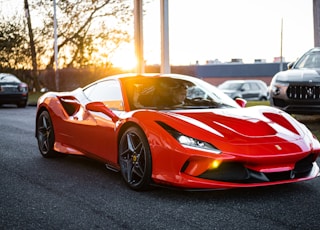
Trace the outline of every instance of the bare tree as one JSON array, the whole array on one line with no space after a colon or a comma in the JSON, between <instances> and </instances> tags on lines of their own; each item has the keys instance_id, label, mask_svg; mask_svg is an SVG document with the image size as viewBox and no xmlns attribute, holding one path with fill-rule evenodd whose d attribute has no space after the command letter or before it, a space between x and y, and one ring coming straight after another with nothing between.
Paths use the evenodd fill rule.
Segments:
<instances>
[{"instance_id":1,"label":"bare tree","mask_svg":"<svg viewBox=\"0 0 320 230\"><path fill-rule=\"evenodd\" d=\"M36 52L33 33L30 16L28 0L24 0L25 15L26 17L28 30L29 40L29 45L31 54L32 66L32 76L33 82L32 88L35 88L36 90L40 90L40 87L37 76L38 75L37 64Z\"/></svg>"}]
</instances>

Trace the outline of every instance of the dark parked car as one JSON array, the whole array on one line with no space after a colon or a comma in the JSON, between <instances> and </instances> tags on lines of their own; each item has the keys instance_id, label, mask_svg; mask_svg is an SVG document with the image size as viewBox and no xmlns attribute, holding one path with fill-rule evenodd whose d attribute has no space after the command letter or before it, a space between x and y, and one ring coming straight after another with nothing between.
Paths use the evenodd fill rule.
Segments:
<instances>
[{"instance_id":1,"label":"dark parked car","mask_svg":"<svg viewBox=\"0 0 320 230\"><path fill-rule=\"evenodd\" d=\"M295 62L288 64L288 70L277 73L273 78L270 85L270 104L275 107L279 108L289 113L304 114L320 114L320 51L320 47L317 47L310 50Z\"/></svg>"},{"instance_id":2,"label":"dark parked car","mask_svg":"<svg viewBox=\"0 0 320 230\"><path fill-rule=\"evenodd\" d=\"M260 80L228 80L226 81L217 87L229 96L234 99L238 98L242 98L246 100L267 100L268 98L268 88L265 82L264 82Z\"/></svg>"},{"instance_id":3,"label":"dark parked car","mask_svg":"<svg viewBox=\"0 0 320 230\"><path fill-rule=\"evenodd\" d=\"M25 83L21 81L15 76L11 74L5 73L0 73L0 106L3 104L15 104L19 107L26 107L28 99L28 85Z\"/></svg>"}]
</instances>

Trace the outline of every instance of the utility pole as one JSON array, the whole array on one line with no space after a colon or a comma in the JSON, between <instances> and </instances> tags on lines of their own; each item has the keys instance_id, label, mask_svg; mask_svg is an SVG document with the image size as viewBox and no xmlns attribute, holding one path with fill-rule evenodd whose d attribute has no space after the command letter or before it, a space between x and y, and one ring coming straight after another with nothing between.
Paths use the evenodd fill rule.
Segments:
<instances>
[{"instance_id":1,"label":"utility pole","mask_svg":"<svg viewBox=\"0 0 320 230\"><path fill-rule=\"evenodd\" d=\"M280 41L281 39L280 50L280 71L284 70L283 69L283 17L281 20L281 36Z\"/></svg>"}]
</instances>

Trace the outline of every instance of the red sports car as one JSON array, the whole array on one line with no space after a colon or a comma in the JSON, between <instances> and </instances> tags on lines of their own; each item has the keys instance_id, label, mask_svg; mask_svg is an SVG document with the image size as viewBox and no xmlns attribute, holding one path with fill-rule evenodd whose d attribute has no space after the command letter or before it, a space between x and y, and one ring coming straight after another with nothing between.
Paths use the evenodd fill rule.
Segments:
<instances>
[{"instance_id":1,"label":"red sports car","mask_svg":"<svg viewBox=\"0 0 320 230\"><path fill-rule=\"evenodd\" d=\"M109 169L120 171L126 184L134 190L144 190L153 185L171 186L187 189L219 189L263 186L288 183L311 179L319 176L319 169L316 160L320 152L320 143L305 126L286 113L275 108L265 106L245 107L243 99L235 101L213 86L195 77L171 74L166 75L152 74L127 74L108 77L95 82L85 87L69 92L47 92L38 101L36 119L36 136L41 154L47 158L60 156L66 154L82 155L102 161Z\"/></svg>"}]
</instances>

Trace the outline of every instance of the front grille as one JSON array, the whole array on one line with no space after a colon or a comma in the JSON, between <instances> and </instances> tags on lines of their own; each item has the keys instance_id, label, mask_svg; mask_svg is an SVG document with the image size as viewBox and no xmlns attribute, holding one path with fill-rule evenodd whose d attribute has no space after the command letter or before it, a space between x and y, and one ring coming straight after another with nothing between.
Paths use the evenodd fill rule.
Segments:
<instances>
[{"instance_id":1,"label":"front grille","mask_svg":"<svg viewBox=\"0 0 320 230\"><path fill-rule=\"evenodd\" d=\"M316 100L320 99L320 86L306 85L290 85L287 90L287 97L291 99L302 100Z\"/></svg>"},{"instance_id":2,"label":"front grille","mask_svg":"<svg viewBox=\"0 0 320 230\"><path fill-rule=\"evenodd\" d=\"M316 157L314 154L310 154L310 155L297 162L295 166L294 170L296 174L300 174L302 175L306 173L308 174L311 170L313 166L313 163Z\"/></svg>"},{"instance_id":3,"label":"front grille","mask_svg":"<svg viewBox=\"0 0 320 230\"><path fill-rule=\"evenodd\" d=\"M265 173L256 171L246 168L243 164L235 162L224 162L220 167L216 169L212 169L208 170L197 177L207 179L221 181L241 183L256 183L273 182L277 181L295 179L308 177L313 168L313 163L316 157L314 154L311 154L297 162L293 170L278 172Z\"/></svg>"},{"instance_id":4,"label":"front grille","mask_svg":"<svg viewBox=\"0 0 320 230\"><path fill-rule=\"evenodd\" d=\"M201 178L222 181L243 181L249 179L249 172L241 163L231 162L224 162L219 168L218 170L212 169L213 170L208 170L200 175L198 176Z\"/></svg>"}]
</instances>

